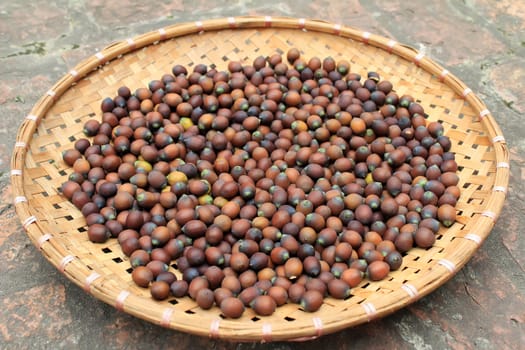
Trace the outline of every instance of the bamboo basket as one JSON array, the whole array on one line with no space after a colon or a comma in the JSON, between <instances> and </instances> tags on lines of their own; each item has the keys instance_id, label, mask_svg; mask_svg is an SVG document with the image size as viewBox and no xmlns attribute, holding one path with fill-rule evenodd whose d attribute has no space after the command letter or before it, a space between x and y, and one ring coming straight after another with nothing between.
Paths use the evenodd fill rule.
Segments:
<instances>
[{"instance_id":1,"label":"bamboo basket","mask_svg":"<svg viewBox=\"0 0 525 350\"><path fill-rule=\"evenodd\" d=\"M16 211L30 239L46 258L64 275L88 293L122 311L162 326L197 335L239 341L307 340L383 317L423 297L450 279L473 255L490 233L504 203L509 177L509 157L505 140L493 116L479 98L455 76L427 57L413 49L389 39L350 27L321 21L267 16L263 17L235 17L177 24L112 44L79 64L60 79L37 103L23 121L18 131L11 164L11 175ZM114 239L104 244L93 244L87 240L85 221L80 212L60 194L59 188L71 172L61 159L61 152L72 147L75 140L83 136L82 129L84 121L100 116L100 101L107 96L114 96L118 87L124 84L132 89L145 86L151 79L158 79L175 64L190 66L201 62L224 70L229 59L251 63L256 56L284 53L291 47L301 48L304 57L332 57L351 61L351 71L364 75L373 70L392 82L398 94L408 93L415 97L429 115L429 119L441 121L449 138L459 166L461 196L457 205L458 221L448 229L442 228L433 247L426 249L414 248L408 252L400 269L390 273L387 279L377 282L365 281L352 290L352 296L344 301L327 298L320 310L314 313L306 313L297 304L285 304L269 317L257 316L248 308L240 319L233 320L222 317L217 307L204 311L187 297L159 302L150 297L149 290L137 287L131 280L129 262Z\"/></svg>"}]
</instances>

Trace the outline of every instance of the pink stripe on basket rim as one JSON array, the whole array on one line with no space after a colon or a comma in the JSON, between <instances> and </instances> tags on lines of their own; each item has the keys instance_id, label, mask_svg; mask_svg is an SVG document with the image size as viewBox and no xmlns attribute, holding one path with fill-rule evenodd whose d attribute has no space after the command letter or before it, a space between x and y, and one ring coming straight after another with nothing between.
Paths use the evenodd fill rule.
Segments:
<instances>
[{"instance_id":1,"label":"pink stripe on basket rim","mask_svg":"<svg viewBox=\"0 0 525 350\"><path fill-rule=\"evenodd\" d=\"M496 164L496 168L510 168L510 164L507 162L499 162Z\"/></svg>"},{"instance_id":2,"label":"pink stripe on basket rim","mask_svg":"<svg viewBox=\"0 0 525 350\"><path fill-rule=\"evenodd\" d=\"M482 109L484 110L480 111L479 116L480 121L482 119L491 113L490 112L488 109Z\"/></svg>"},{"instance_id":3,"label":"pink stripe on basket rim","mask_svg":"<svg viewBox=\"0 0 525 350\"><path fill-rule=\"evenodd\" d=\"M161 320L160 325L167 328L170 324L171 322L171 318L174 311L174 309L172 308L166 308L163 312Z\"/></svg>"},{"instance_id":4,"label":"pink stripe on basket rim","mask_svg":"<svg viewBox=\"0 0 525 350\"><path fill-rule=\"evenodd\" d=\"M467 87L467 89L466 87L462 93L462 97L465 98L471 93L472 93L472 90L471 89Z\"/></svg>"},{"instance_id":5,"label":"pink stripe on basket rim","mask_svg":"<svg viewBox=\"0 0 525 350\"><path fill-rule=\"evenodd\" d=\"M95 272L93 272L88 276L86 277L83 288L86 292L90 293L91 289L91 284L96 280L101 277L102 277L99 273Z\"/></svg>"},{"instance_id":6,"label":"pink stripe on basket rim","mask_svg":"<svg viewBox=\"0 0 525 350\"><path fill-rule=\"evenodd\" d=\"M393 49L397 43L397 42L393 40L389 40L389 42L387 44L388 49L387 52L392 53Z\"/></svg>"},{"instance_id":7,"label":"pink stripe on basket rim","mask_svg":"<svg viewBox=\"0 0 525 350\"><path fill-rule=\"evenodd\" d=\"M272 25L272 20L273 20L271 16L265 16L265 27L271 27Z\"/></svg>"},{"instance_id":8,"label":"pink stripe on basket rim","mask_svg":"<svg viewBox=\"0 0 525 350\"><path fill-rule=\"evenodd\" d=\"M480 245L482 241L482 238L478 235L473 233L469 233L465 235L464 238L470 240L474 242L478 245Z\"/></svg>"},{"instance_id":9,"label":"pink stripe on basket rim","mask_svg":"<svg viewBox=\"0 0 525 350\"><path fill-rule=\"evenodd\" d=\"M13 176L21 176L22 174L22 170L20 169L12 169L10 173L12 177Z\"/></svg>"},{"instance_id":10,"label":"pink stripe on basket rim","mask_svg":"<svg viewBox=\"0 0 525 350\"><path fill-rule=\"evenodd\" d=\"M70 75L74 78L75 78L79 75L78 71L74 70L76 69L71 69L69 72Z\"/></svg>"},{"instance_id":11,"label":"pink stripe on basket rim","mask_svg":"<svg viewBox=\"0 0 525 350\"><path fill-rule=\"evenodd\" d=\"M37 245L39 249L42 249L43 245L53 237L50 233L47 233L39 237L37 241Z\"/></svg>"},{"instance_id":12,"label":"pink stripe on basket rim","mask_svg":"<svg viewBox=\"0 0 525 350\"><path fill-rule=\"evenodd\" d=\"M414 299L418 297L419 293L416 287L409 283L405 283L400 287L411 297L409 298Z\"/></svg>"},{"instance_id":13,"label":"pink stripe on basket rim","mask_svg":"<svg viewBox=\"0 0 525 350\"><path fill-rule=\"evenodd\" d=\"M363 43L367 44L369 43L369 39L371 35L371 33L366 31L362 33L362 38Z\"/></svg>"},{"instance_id":14,"label":"pink stripe on basket rim","mask_svg":"<svg viewBox=\"0 0 525 350\"><path fill-rule=\"evenodd\" d=\"M232 28L232 29L237 27L237 25L235 17L228 17L228 23L230 28Z\"/></svg>"},{"instance_id":15,"label":"pink stripe on basket rim","mask_svg":"<svg viewBox=\"0 0 525 350\"><path fill-rule=\"evenodd\" d=\"M158 29L158 32L160 36L159 40L163 41L164 40L165 40L167 36L167 32L166 32L165 28L162 28Z\"/></svg>"},{"instance_id":16,"label":"pink stripe on basket rim","mask_svg":"<svg viewBox=\"0 0 525 350\"><path fill-rule=\"evenodd\" d=\"M262 326L262 341L265 342L271 342L272 340L272 325L268 323L264 323Z\"/></svg>"},{"instance_id":17,"label":"pink stripe on basket rim","mask_svg":"<svg viewBox=\"0 0 525 350\"><path fill-rule=\"evenodd\" d=\"M421 52L420 52L414 57L413 62L417 65L415 66L419 66L421 61L425 56L425 54Z\"/></svg>"},{"instance_id":18,"label":"pink stripe on basket rim","mask_svg":"<svg viewBox=\"0 0 525 350\"><path fill-rule=\"evenodd\" d=\"M446 259L440 259L437 263L445 267L449 272L453 273L456 271L456 267L454 263Z\"/></svg>"},{"instance_id":19,"label":"pink stripe on basket rim","mask_svg":"<svg viewBox=\"0 0 525 350\"><path fill-rule=\"evenodd\" d=\"M23 227L27 230L29 226L37 221L37 218L34 216L29 216L22 222Z\"/></svg>"},{"instance_id":20,"label":"pink stripe on basket rim","mask_svg":"<svg viewBox=\"0 0 525 350\"><path fill-rule=\"evenodd\" d=\"M291 341L298 342L302 342L307 341L314 340L322 336L323 330L323 323L320 317L313 317L312 320L314 327L316 331L316 334L311 336L305 336L292 339L291 340Z\"/></svg>"},{"instance_id":21,"label":"pink stripe on basket rim","mask_svg":"<svg viewBox=\"0 0 525 350\"><path fill-rule=\"evenodd\" d=\"M96 55L95 56L98 60L100 64L104 64L106 62L106 58L102 52L98 52L94 54Z\"/></svg>"},{"instance_id":22,"label":"pink stripe on basket rim","mask_svg":"<svg viewBox=\"0 0 525 350\"><path fill-rule=\"evenodd\" d=\"M38 119L39 118L35 115L31 114L27 115L25 118L26 120L35 121L35 123Z\"/></svg>"},{"instance_id":23,"label":"pink stripe on basket rim","mask_svg":"<svg viewBox=\"0 0 525 350\"><path fill-rule=\"evenodd\" d=\"M314 327L316 331L316 336L318 337L322 336L323 332L323 323L320 317L313 317L312 320Z\"/></svg>"},{"instance_id":24,"label":"pink stripe on basket rim","mask_svg":"<svg viewBox=\"0 0 525 350\"><path fill-rule=\"evenodd\" d=\"M132 38L128 38L127 40L126 38L126 41L128 45L128 47L132 50L136 48L136 44L134 40Z\"/></svg>"},{"instance_id":25,"label":"pink stripe on basket rim","mask_svg":"<svg viewBox=\"0 0 525 350\"><path fill-rule=\"evenodd\" d=\"M122 290L117 297L115 306L117 310L122 311L123 311L124 307L124 303L127 298L130 294L130 292L125 290Z\"/></svg>"},{"instance_id":26,"label":"pink stripe on basket rim","mask_svg":"<svg viewBox=\"0 0 525 350\"><path fill-rule=\"evenodd\" d=\"M481 212L482 217L483 216L488 217L495 221L497 220L497 214L495 212L488 210Z\"/></svg>"},{"instance_id":27,"label":"pink stripe on basket rim","mask_svg":"<svg viewBox=\"0 0 525 350\"><path fill-rule=\"evenodd\" d=\"M495 136L492 140L492 143L505 142L505 139L503 135L499 135Z\"/></svg>"},{"instance_id":28,"label":"pink stripe on basket rim","mask_svg":"<svg viewBox=\"0 0 525 350\"><path fill-rule=\"evenodd\" d=\"M24 196L16 196L14 199L14 203L15 205L23 202L27 202L27 198Z\"/></svg>"},{"instance_id":29,"label":"pink stripe on basket rim","mask_svg":"<svg viewBox=\"0 0 525 350\"><path fill-rule=\"evenodd\" d=\"M56 96L56 92L53 90L51 89L47 91L46 94L47 95L49 96L54 100Z\"/></svg>"},{"instance_id":30,"label":"pink stripe on basket rim","mask_svg":"<svg viewBox=\"0 0 525 350\"><path fill-rule=\"evenodd\" d=\"M507 188L504 186L494 186L493 189L494 192L501 192L505 193L507 192Z\"/></svg>"},{"instance_id":31,"label":"pink stripe on basket rim","mask_svg":"<svg viewBox=\"0 0 525 350\"><path fill-rule=\"evenodd\" d=\"M202 21L195 21L195 25L198 31L199 32L203 32L204 30L203 24Z\"/></svg>"},{"instance_id":32,"label":"pink stripe on basket rim","mask_svg":"<svg viewBox=\"0 0 525 350\"><path fill-rule=\"evenodd\" d=\"M298 25L299 29L304 30L305 30L305 18L299 18L298 21Z\"/></svg>"},{"instance_id":33,"label":"pink stripe on basket rim","mask_svg":"<svg viewBox=\"0 0 525 350\"><path fill-rule=\"evenodd\" d=\"M22 141L18 141L16 142L15 143L15 148L25 148L27 147L27 143Z\"/></svg>"},{"instance_id":34,"label":"pink stripe on basket rim","mask_svg":"<svg viewBox=\"0 0 525 350\"><path fill-rule=\"evenodd\" d=\"M59 271L63 273L65 272L65 267L76 258L72 255L68 255L64 257L63 257L60 262L59 265Z\"/></svg>"},{"instance_id":35,"label":"pink stripe on basket rim","mask_svg":"<svg viewBox=\"0 0 525 350\"><path fill-rule=\"evenodd\" d=\"M209 337L212 338L218 338L219 336L219 329L221 320L219 319L214 319L210 324Z\"/></svg>"},{"instance_id":36,"label":"pink stripe on basket rim","mask_svg":"<svg viewBox=\"0 0 525 350\"><path fill-rule=\"evenodd\" d=\"M450 72L446 69L443 69L440 74L439 77L439 81L442 82L443 82L445 78L449 73Z\"/></svg>"},{"instance_id":37,"label":"pink stripe on basket rim","mask_svg":"<svg viewBox=\"0 0 525 350\"><path fill-rule=\"evenodd\" d=\"M368 302L365 302L361 304L361 305L365 311L368 317L368 321L370 321L376 316L377 312L376 308L375 307L372 303Z\"/></svg>"},{"instance_id":38,"label":"pink stripe on basket rim","mask_svg":"<svg viewBox=\"0 0 525 350\"><path fill-rule=\"evenodd\" d=\"M334 24L333 28L334 32L334 34L339 35L341 34L342 25L340 24Z\"/></svg>"}]
</instances>

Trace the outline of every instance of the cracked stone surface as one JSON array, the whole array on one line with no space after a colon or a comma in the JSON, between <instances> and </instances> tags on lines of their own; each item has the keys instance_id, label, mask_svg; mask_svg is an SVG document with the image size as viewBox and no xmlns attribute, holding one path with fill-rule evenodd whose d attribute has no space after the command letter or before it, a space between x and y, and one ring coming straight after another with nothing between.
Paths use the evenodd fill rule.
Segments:
<instances>
[{"instance_id":1,"label":"cracked stone surface","mask_svg":"<svg viewBox=\"0 0 525 350\"><path fill-rule=\"evenodd\" d=\"M166 348L195 349L346 349L392 348L398 349L525 349L525 215L525 127L523 122L525 69L525 2L508 0L415 1L304 1L249 0L245 1L162 0L148 2L131 0L107 1L22 0L0 3L0 199L0 348L11 349L122 349ZM116 40L122 40L172 23L236 15L281 15L321 19L352 26L411 45L446 67L468 85L485 103L497 119L510 148L511 175L507 200L495 228L479 250L457 275L437 290L415 303L385 318L304 343L232 343L207 339L165 329L120 312L85 293L52 267L28 239L14 210L9 179L9 164L18 126L39 98L64 74L82 60Z\"/></svg>"}]
</instances>

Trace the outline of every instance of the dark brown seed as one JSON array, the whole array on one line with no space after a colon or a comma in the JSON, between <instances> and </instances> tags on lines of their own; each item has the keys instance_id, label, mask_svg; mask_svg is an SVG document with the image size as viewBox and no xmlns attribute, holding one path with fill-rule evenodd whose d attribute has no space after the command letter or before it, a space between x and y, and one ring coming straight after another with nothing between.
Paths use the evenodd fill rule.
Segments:
<instances>
[{"instance_id":1,"label":"dark brown seed","mask_svg":"<svg viewBox=\"0 0 525 350\"><path fill-rule=\"evenodd\" d=\"M339 299L344 299L348 298L351 294L351 290L349 284L344 281L345 280L339 279L333 279L329 281L327 285L329 294L334 298Z\"/></svg>"},{"instance_id":2,"label":"dark brown seed","mask_svg":"<svg viewBox=\"0 0 525 350\"><path fill-rule=\"evenodd\" d=\"M196 295L196 301L199 306L200 307L205 310L209 309L214 305L215 297L214 299L214 294L212 290L208 288L204 288L200 290L199 290Z\"/></svg>"},{"instance_id":3,"label":"dark brown seed","mask_svg":"<svg viewBox=\"0 0 525 350\"><path fill-rule=\"evenodd\" d=\"M238 299L234 297L227 297L220 303L220 307L221 311L225 317L235 319L241 317L245 309L243 303Z\"/></svg>"},{"instance_id":4,"label":"dark brown seed","mask_svg":"<svg viewBox=\"0 0 525 350\"><path fill-rule=\"evenodd\" d=\"M304 284L294 283L288 289L289 300L294 303L300 303L306 291ZM321 301L322 299L322 294L318 292L321 296Z\"/></svg>"},{"instance_id":5,"label":"dark brown seed","mask_svg":"<svg viewBox=\"0 0 525 350\"><path fill-rule=\"evenodd\" d=\"M153 298L157 300L162 300L167 299L170 293L170 285L167 283L163 281L155 281L151 284L150 289L150 291Z\"/></svg>"},{"instance_id":6,"label":"dark brown seed","mask_svg":"<svg viewBox=\"0 0 525 350\"><path fill-rule=\"evenodd\" d=\"M300 304L304 311L309 312L314 312L318 310L322 306L323 302L323 294L316 290L307 290L309 291L305 291L300 300Z\"/></svg>"},{"instance_id":7,"label":"dark brown seed","mask_svg":"<svg viewBox=\"0 0 525 350\"><path fill-rule=\"evenodd\" d=\"M358 269L354 268L349 268L342 272L342 273L340 277L341 280L345 282L352 288L356 286L362 281L364 273Z\"/></svg>"},{"instance_id":8,"label":"dark brown seed","mask_svg":"<svg viewBox=\"0 0 525 350\"><path fill-rule=\"evenodd\" d=\"M188 294L191 298L195 300L198 292L203 289L209 288L209 282L203 277L202 278L201 276L193 278L189 284L188 290Z\"/></svg>"},{"instance_id":9,"label":"dark brown seed","mask_svg":"<svg viewBox=\"0 0 525 350\"><path fill-rule=\"evenodd\" d=\"M390 217L395 215L398 214L399 208L399 204L393 198L389 197L383 200L381 204L381 211L386 217Z\"/></svg>"},{"instance_id":10,"label":"dark brown seed","mask_svg":"<svg viewBox=\"0 0 525 350\"><path fill-rule=\"evenodd\" d=\"M64 195L67 199L72 200L73 194L81 189L80 185L76 182L72 181L68 181L64 182L61 187L61 190Z\"/></svg>"},{"instance_id":11,"label":"dark brown seed","mask_svg":"<svg viewBox=\"0 0 525 350\"><path fill-rule=\"evenodd\" d=\"M402 264L402 255L397 251L392 251L385 256L385 260L383 261L387 262L390 267L390 271L394 271L400 268Z\"/></svg>"},{"instance_id":12,"label":"dark brown seed","mask_svg":"<svg viewBox=\"0 0 525 350\"><path fill-rule=\"evenodd\" d=\"M135 283L136 284L141 287L145 288L149 286L149 285L153 280L154 276L150 269L144 266L137 266L132 272L132 278Z\"/></svg>"},{"instance_id":13,"label":"dark brown seed","mask_svg":"<svg viewBox=\"0 0 525 350\"><path fill-rule=\"evenodd\" d=\"M378 281L383 279L387 276L389 271L390 271L390 265L383 261L374 261L368 265L367 271L367 275L371 281Z\"/></svg>"},{"instance_id":14,"label":"dark brown seed","mask_svg":"<svg viewBox=\"0 0 525 350\"><path fill-rule=\"evenodd\" d=\"M321 266L320 262L318 258L314 256L307 256L303 261L304 270L306 274L313 277L317 277L321 272Z\"/></svg>"},{"instance_id":15,"label":"dark brown seed","mask_svg":"<svg viewBox=\"0 0 525 350\"><path fill-rule=\"evenodd\" d=\"M221 284L221 287L226 288L232 291L235 295L239 293L241 290L241 285L237 277L233 275L229 275L225 276Z\"/></svg>"},{"instance_id":16,"label":"dark brown seed","mask_svg":"<svg viewBox=\"0 0 525 350\"><path fill-rule=\"evenodd\" d=\"M222 301L226 299L226 298L233 297L233 293L228 289L220 287L214 289L214 296L216 305L221 305Z\"/></svg>"},{"instance_id":17,"label":"dark brown seed","mask_svg":"<svg viewBox=\"0 0 525 350\"><path fill-rule=\"evenodd\" d=\"M285 276L289 279L294 279L298 277L302 274L303 270L303 264L301 260L296 257L292 257L287 260L286 261L284 265L285 272Z\"/></svg>"},{"instance_id":18,"label":"dark brown seed","mask_svg":"<svg viewBox=\"0 0 525 350\"><path fill-rule=\"evenodd\" d=\"M95 224L88 227L88 236L89 240L95 243L105 243L111 235L109 231L105 225L101 224Z\"/></svg>"},{"instance_id":19,"label":"dark brown seed","mask_svg":"<svg viewBox=\"0 0 525 350\"><path fill-rule=\"evenodd\" d=\"M414 240L415 244L421 248L427 248L431 247L434 243L436 238L435 237L434 232L428 228L424 227L419 227L415 233L414 238Z\"/></svg>"},{"instance_id":20,"label":"dark brown seed","mask_svg":"<svg viewBox=\"0 0 525 350\"><path fill-rule=\"evenodd\" d=\"M187 221L182 228L182 232L191 238L196 238L204 236L207 230L207 226L206 225L203 221L195 219Z\"/></svg>"},{"instance_id":21,"label":"dark brown seed","mask_svg":"<svg viewBox=\"0 0 525 350\"><path fill-rule=\"evenodd\" d=\"M412 233L408 232L402 232L396 237L394 242L396 247L399 252L404 253L406 252L413 247L413 237Z\"/></svg>"},{"instance_id":22,"label":"dark brown seed","mask_svg":"<svg viewBox=\"0 0 525 350\"><path fill-rule=\"evenodd\" d=\"M243 289L241 293L238 296L239 300L246 306L249 306L252 301L258 296L262 294L261 290L258 288L252 285Z\"/></svg>"},{"instance_id":23,"label":"dark brown seed","mask_svg":"<svg viewBox=\"0 0 525 350\"><path fill-rule=\"evenodd\" d=\"M168 270L168 266L164 261L156 260L152 257L152 260L148 263L145 266L151 270L155 278L160 274L160 273L165 272Z\"/></svg>"},{"instance_id":24,"label":"dark brown seed","mask_svg":"<svg viewBox=\"0 0 525 350\"><path fill-rule=\"evenodd\" d=\"M287 59L290 64L293 64L300 56L301 55L299 50L296 48L291 48L287 53Z\"/></svg>"},{"instance_id":25,"label":"dark brown seed","mask_svg":"<svg viewBox=\"0 0 525 350\"><path fill-rule=\"evenodd\" d=\"M232 254L230 260L230 267L234 270L238 272L242 272L248 269L250 261L246 254L245 254L241 252L237 252Z\"/></svg>"},{"instance_id":26,"label":"dark brown seed","mask_svg":"<svg viewBox=\"0 0 525 350\"><path fill-rule=\"evenodd\" d=\"M449 227L455 222L456 218L456 211L454 207L452 205L448 204L442 204L438 209L437 214L438 218L445 227Z\"/></svg>"},{"instance_id":27,"label":"dark brown seed","mask_svg":"<svg viewBox=\"0 0 525 350\"><path fill-rule=\"evenodd\" d=\"M360 204L355 210L355 218L364 224L367 224L371 223L373 218L373 214L372 210L369 206L365 204Z\"/></svg>"},{"instance_id":28,"label":"dark brown seed","mask_svg":"<svg viewBox=\"0 0 525 350\"><path fill-rule=\"evenodd\" d=\"M250 305L253 310L254 310L256 314L263 316L269 316L274 313L277 305L275 301L271 296L267 295L259 295L252 301Z\"/></svg>"},{"instance_id":29,"label":"dark brown seed","mask_svg":"<svg viewBox=\"0 0 525 350\"><path fill-rule=\"evenodd\" d=\"M188 287L188 282L184 280L178 280L173 282L170 286L170 290L172 294L176 297L182 297L187 295Z\"/></svg>"}]
</instances>

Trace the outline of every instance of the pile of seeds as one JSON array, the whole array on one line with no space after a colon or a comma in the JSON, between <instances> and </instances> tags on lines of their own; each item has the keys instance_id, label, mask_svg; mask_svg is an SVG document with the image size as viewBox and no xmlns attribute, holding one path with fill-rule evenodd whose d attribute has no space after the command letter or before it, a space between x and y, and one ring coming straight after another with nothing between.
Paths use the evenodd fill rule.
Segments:
<instances>
[{"instance_id":1,"label":"pile of seeds","mask_svg":"<svg viewBox=\"0 0 525 350\"><path fill-rule=\"evenodd\" d=\"M457 165L450 150L451 143L440 123L427 121L423 108L409 95L398 96L389 80L381 80L376 72L368 72L366 78L350 71L350 65L346 60L335 61L332 57L304 59L296 48L286 54L287 64L279 54L256 58L251 66L231 61L226 72L197 63L189 73L182 65L173 66L172 72L133 92L126 86L121 87L114 98L107 97L101 102L102 118L87 121L84 126L85 138L77 139L73 149L63 152L63 160L74 169L61 191L86 217L89 240L101 243L114 236L118 240L133 269L131 277L139 287L149 288L154 299L189 296L204 310L217 305L225 317L239 318L247 306L260 315L270 315L283 303L300 303L305 312L320 309L325 296L343 299L365 278L374 281L381 280L402 265L403 254L414 247L430 248L441 225L453 225L456 216L455 205L459 197Z\"/></svg>"}]
</instances>

